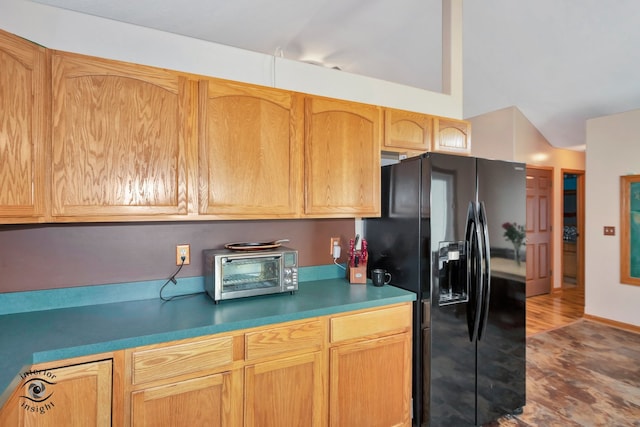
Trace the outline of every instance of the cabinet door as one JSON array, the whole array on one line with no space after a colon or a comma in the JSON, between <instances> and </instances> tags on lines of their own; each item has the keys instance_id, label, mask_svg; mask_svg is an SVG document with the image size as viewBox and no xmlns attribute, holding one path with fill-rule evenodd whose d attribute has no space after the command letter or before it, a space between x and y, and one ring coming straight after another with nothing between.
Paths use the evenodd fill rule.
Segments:
<instances>
[{"instance_id":1,"label":"cabinet door","mask_svg":"<svg viewBox=\"0 0 640 427\"><path fill-rule=\"evenodd\" d=\"M47 129L46 106L49 98L48 73L45 49L16 36L0 31L0 197L0 223L11 223L43 221L45 198L45 150L47 142Z\"/></svg>"},{"instance_id":2,"label":"cabinet door","mask_svg":"<svg viewBox=\"0 0 640 427\"><path fill-rule=\"evenodd\" d=\"M165 426L236 426L241 425L242 394L240 389L234 396L233 391L233 378L237 373L231 371L198 378L185 380L169 384L136 391L132 393L132 425L137 427L144 426L160 427Z\"/></svg>"},{"instance_id":3,"label":"cabinet door","mask_svg":"<svg viewBox=\"0 0 640 427\"><path fill-rule=\"evenodd\" d=\"M75 426L79 427L100 426L111 426L112 391L112 362L108 360L39 371L26 377L6 404L0 417L1 426Z\"/></svg>"},{"instance_id":4,"label":"cabinet door","mask_svg":"<svg viewBox=\"0 0 640 427\"><path fill-rule=\"evenodd\" d=\"M223 218L290 218L299 216L302 202L302 101L299 95L285 91L210 79L200 82L199 176L200 180L199 212Z\"/></svg>"},{"instance_id":5,"label":"cabinet door","mask_svg":"<svg viewBox=\"0 0 640 427\"><path fill-rule=\"evenodd\" d=\"M188 171L196 169L192 165L196 157L195 124L195 101L197 83L177 73L161 69L59 52L52 56L53 89L52 172L52 208L54 217L75 217L74 220L111 220L120 217L151 217L188 214L188 197L196 192L189 187Z\"/></svg>"},{"instance_id":6,"label":"cabinet door","mask_svg":"<svg viewBox=\"0 0 640 427\"><path fill-rule=\"evenodd\" d=\"M424 152L430 150L432 135L432 117L424 114L392 109L385 109L384 149L391 151L401 151L412 150Z\"/></svg>"},{"instance_id":7,"label":"cabinet door","mask_svg":"<svg viewBox=\"0 0 640 427\"><path fill-rule=\"evenodd\" d=\"M471 142L470 129L471 125L468 121L440 118L434 118L434 144L433 151L437 151L467 154L471 154Z\"/></svg>"},{"instance_id":8,"label":"cabinet door","mask_svg":"<svg viewBox=\"0 0 640 427\"><path fill-rule=\"evenodd\" d=\"M379 108L374 106L320 98L308 97L305 102L305 215L316 217L343 217L380 216L380 143L381 113Z\"/></svg>"},{"instance_id":9,"label":"cabinet door","mask_svg":"<svg viewBox=\"0 0 640 427\"><path fill-rule=\"evenodd\" d=\"M359 425L372 427L411 426L411 345L410 332L389 337L338 346L331 349L330 372L330 426L354 426Z\"/></svg>"},{"instance_id":10,"label":"cabinet door","mask_svg":"<svg viewBox=\"0 0 640 427\"><path fill-rule=\"evenodd\" d=\"M323 359L320 352L316 352L299 356L255 364L245 368L245 426L276 427L319 426L326 425L326 409L324 403L326 399Z\"/></svg>"}]
</instances>

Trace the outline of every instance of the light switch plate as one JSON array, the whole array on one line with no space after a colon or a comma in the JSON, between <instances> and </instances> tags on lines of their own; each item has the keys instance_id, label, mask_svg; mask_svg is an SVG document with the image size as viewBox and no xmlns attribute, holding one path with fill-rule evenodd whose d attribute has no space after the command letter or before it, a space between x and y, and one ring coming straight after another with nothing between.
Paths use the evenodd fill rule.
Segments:
<instances>
[{"instance_id":1,"label":"light switch plate","mask_svg":"<svg viewBox=\"0 0 640 427\"><path fill-rule=\"evenodd\" d=\"M604 226L604 235L607 236L614 236L615 234L615 227L613 226Z\"/></svg>"}]
</instances>

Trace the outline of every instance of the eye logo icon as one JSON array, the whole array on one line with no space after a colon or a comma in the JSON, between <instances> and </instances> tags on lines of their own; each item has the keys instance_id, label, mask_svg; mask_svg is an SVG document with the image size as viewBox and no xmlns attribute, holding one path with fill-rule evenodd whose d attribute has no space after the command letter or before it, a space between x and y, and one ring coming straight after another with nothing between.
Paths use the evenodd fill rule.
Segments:
<instances>
[{"instance_id":1,"label":"eye logo icon","mask_svg":"<svg viewBox=\"0 0 640 427\"><path fill-rule=\"evenodd\" d=\"M56 384L45 380L40 378L35 378L30 380L26 383L27 387L27 395L22 397L30 400L34 402L44 402L52 396L53 392L48 392L48 386L52 386Z\"/></svg>"}]
</instances>

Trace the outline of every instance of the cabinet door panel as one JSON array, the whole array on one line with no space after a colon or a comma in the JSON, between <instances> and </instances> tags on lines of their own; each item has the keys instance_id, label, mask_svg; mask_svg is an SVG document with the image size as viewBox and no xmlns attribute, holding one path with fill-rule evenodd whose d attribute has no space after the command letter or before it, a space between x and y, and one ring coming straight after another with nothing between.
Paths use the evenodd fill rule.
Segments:
<instances>
[{"instance_id":1,"label":"cabinet door panel","mask_svg":"<svg viewBox=\"0 0 640 427\"><path fill-rule=\"evenodd\" d=\"M390 109L385 109L384 148L392 151L415 150L425 152L430 149L432 134L432 117L427 115L406 111Z\"/></svg>"},{"instance_id":2,"label":"cabinet door panel","mask_svg":"<svg viewBox=\"0 0 640 427\"><path fill-rule=\"evenodd\" d=\"M302 121L301 102L298 95L285 91L210 80L200 82L200 213L239 218L294 217L299 215L301 200L302 156L301 151Z\"/></svg>"},{"instance_id":3,"label":"cabinet door panel","mask_svg":"<svg viewBox=\"0 0 640 427\"><path fill-rule=\"evenodd\" d=\"M359 343L339 346L331 349L330 398L330 426L346 426L365 425L371 427L411 426L410 412L411 392L411 347L410 332L381 339L364 341Z\"/></svg>"},{"instance_id":4,"label":"cabinet door panel","mask_svg":"<svg viewBox=\"0 0 640 427\"><path fill-rule=\"evenodd\" d=\"M305 215L326 217L373 216L380 215L380 196L379 192L380 170L380 136L381 118L379 107L317 98L307 98L305 108Z\"/></svg>"},{"instance_id":5,"label":"cabinet door panel","mask_svg":"<svg viewBox=\"0 0 640 427\"><path fill-rule=\"evenodd\" d=\"M471 149L470 123L466 121L441 118L434 118L434 151L450 152L470 155Z\"/></svg>"},{"instance_id":6,"label":"cabinet door panel","mask_svg":"<svg viewBox=\"0 0 640 427\"><path fill-rule=\"evenodd\" d=\"M300 356L256 364L245 368L245 426L274 427L320 426L325 425L326 419L324 402L326 398L324 381L322 373L324 368L321 354L317 352Z\"/></svg>"},{"instance_id":7,"label":"cabinet door panel","mask_svg":"<svg viewBox=\"0 0 640 427\"><path fill-rule=\"evenodd\" d=\"M98 216L180 214L187 214L187 163L194 154L192 115L195 85L179 74L153 68L56 52L53 56L53 216Z\"/></svg>"},{"instance_id":8,"label":"cabinet door panel","mask_svg":"<svg viewBox=\"0 0 640 427\"><path fill-rule=\"evenodd\" d=\"M137 427L144 426L160 427L165 426L226 426L239 425L239 420L233 418L235 411L231 408L241 404L235 401L231 394L232 382L232 371L188 380L132 392L132 425Z\"/></svg>"},{"instance_id":9,"label":"cabinet door panel","mask_svg":"<svg viewBox=\"0 0 640 427\"><path fill-rule=\"evenodd\" d=\"M33 380L42 379L36 396L33 391L29 391L29 387L34 385L34 381L26 380L20 390L19 407L17 411L18 419L18 426L75 426L79 427L100 426L106 427L111 425L112 368L112 364L110 360L47 370L41 375L34 375Z\"/></svg>"},{"instance_id":10,"label":"cabinet door panel","mask_svg":"<svg viewBox=\"0 0 640 427\"><path fill-rule=\"evenodd\" d=\"M13 35L0 31L0 100L0 222L34 222L43 220L44 211L46 130L47 121L46 108L49 93L47 81L48 75L45 49Z\"/></svg>"}]
</instances>

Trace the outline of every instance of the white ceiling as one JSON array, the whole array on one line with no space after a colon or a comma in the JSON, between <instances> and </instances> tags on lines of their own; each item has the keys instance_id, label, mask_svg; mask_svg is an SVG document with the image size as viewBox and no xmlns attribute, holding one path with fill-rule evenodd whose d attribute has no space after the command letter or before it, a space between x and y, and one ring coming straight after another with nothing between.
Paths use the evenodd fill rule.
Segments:
<instances>
[{"instance_id":1,"label":"white ceiling","mask_svg":"<svg viewBox=\"0 0 640 427\"><path fill-rule=\"evenodd\" d=\"M575 148L585 144L585 121L589 118L640 108L640 0L465 0L463 5L464 117L468 118L510 106L517 106L553 146ZM326 66L434 91L441 91L441 0L168 0L112 0L105 2L90 0L37 0L42 3L254 51L283 56L290 59L321 63Z\"/></svg>"}]
</instances>

